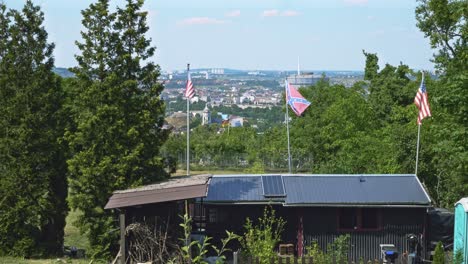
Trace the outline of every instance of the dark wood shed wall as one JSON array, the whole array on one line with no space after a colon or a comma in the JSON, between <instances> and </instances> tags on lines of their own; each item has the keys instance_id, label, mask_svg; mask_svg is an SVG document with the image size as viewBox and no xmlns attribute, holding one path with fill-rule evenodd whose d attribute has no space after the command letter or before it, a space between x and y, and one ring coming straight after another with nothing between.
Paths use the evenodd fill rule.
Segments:
<instances>
[{"instance_id":1,"label":"dark wood shed wall","mask_svg":"<svg viewBox=\"0 0 468 264\"><path fill-rule=\"evenodd\" d=\"M328 244L333 242L338 236L349 233L351 237L350 246L351 244L350 257L357 260L360 257L367 259L379 257L380 251L379 244L395 244L401 254L407 249L406 236L411 233L419 235L424 233L426 208L379 208L380 213L381 223L379 230L369 231L343 231L338 228L338 217L340 208L332 207L284 207L281 205L271 205L276 211L276 215L282 217L286 222L285 229L282 237L283 243L297 243L296 237L297 233L299 215L303 215L304 234L305 246L310 245L312 241L317 241L322 249L326 249ZM225 236L225 230L233 231L238 234L243 234L244 230L243 225L245 224L247 216L252 219L257 219L262 216L265 205L211 205L206 205L207 219L206 231L208 235L214 238L214 241L218 241Z\"/></svg>"},{"instance_id":2,"label":"dark wood shed wall","mask_svg":"<svg viewBox=\"0 0 468 264\"><path fill-rule=\"evenodd\" d=\"M357 260L361 257L365 259L374 259L379 258L380 254L379 244L395 244L400 254L407 250L407 235L412 233L418 235L424 234L426 208L381 208L381 229L374 231L340 231L338 227L338 221L337 216L339 213L339 208L304 208L304 231L305 245L310 245L314 240L318 243L322 249L326 249L328 243L332 243L336 237L346 234L350 234L350 243L351 247L350 254L351 258Z\"/></svg>"}]
</instances>

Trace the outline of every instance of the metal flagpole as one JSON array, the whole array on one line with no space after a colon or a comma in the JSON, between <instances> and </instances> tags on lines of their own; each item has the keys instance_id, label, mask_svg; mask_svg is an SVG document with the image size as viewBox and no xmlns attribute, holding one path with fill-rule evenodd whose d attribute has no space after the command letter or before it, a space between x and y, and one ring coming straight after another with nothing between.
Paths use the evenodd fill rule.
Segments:
<instances>
[{"instance_id":1,"label":"metal flagpole","mask_svg":"<svg viewBox=\"0 0 468 264\"><path fill-rule=\"evenodd\" d=\"M186 159L187 169L187 176L191 175L190 174L190 170L189 166L190 162L190 156L189 158L190 152L190 137L189 118L189 114L190 116L189 107L189 102L190 98L187 96L186 95L187 103L187 155ZM189 78L189 76L190 64L187 64L187 78ZM189 81L188 79L187 81Z\"/></svg>"},{"instance_id":2,"label":"metal flagpole","mask_svg":"<svg viewBox=\"0 0 468 264\"><path fill-rule=\"evenodd\" d=\"M291 160L290 143L289 125L288 102L287 101L287 84L288 86L287 80L285 80L285 84L286 102L286 115L285 115L287 130L287 138L288 156L288 171L290 175L292 173L291 168Z\"/></svg>"},{"instance_id":3,"label":"metal flagpole","mask_svg":"<svg viewBox=\"0 0 468 264\"><path fill-rule=\"evenodd\" d=\"M418 130L417 145L416 158L415 175L417 175L418 169L418 161L419 151L420 135L420 130L421 124L418 124Z\"/></svg>"},{"instance_id":4,"label":"metal flagpole","mask_svg":"<svg viewBox=\"0 0 468 264\"><path fill-rule=\"evenodd\" d=\"M417 175L418 169L419 150L420 138L420 131L421 125L418 121L418 130L417 145L416 158L415 171L415 175ZM424 82L424 71L422 71L422 82ZM419 116L419 113L418 114Z\"/></svg>"}]
</instances>

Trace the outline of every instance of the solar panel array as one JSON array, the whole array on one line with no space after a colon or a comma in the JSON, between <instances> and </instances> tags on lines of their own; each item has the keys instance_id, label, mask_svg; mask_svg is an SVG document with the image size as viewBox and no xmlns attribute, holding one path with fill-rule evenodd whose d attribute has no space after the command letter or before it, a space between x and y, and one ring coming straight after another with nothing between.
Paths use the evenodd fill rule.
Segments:
<instances>
[{"instance_id":1,"label":"solar panel array","mask_svg":"<svg viewBox=\"0 0 468 264\"><path fill-rule=\"evenodd\" d=\"M266 197L282 197L286 196L283 181L282 176L262 176L262 183L264 195Z\"/></svg>"}]
</instances>

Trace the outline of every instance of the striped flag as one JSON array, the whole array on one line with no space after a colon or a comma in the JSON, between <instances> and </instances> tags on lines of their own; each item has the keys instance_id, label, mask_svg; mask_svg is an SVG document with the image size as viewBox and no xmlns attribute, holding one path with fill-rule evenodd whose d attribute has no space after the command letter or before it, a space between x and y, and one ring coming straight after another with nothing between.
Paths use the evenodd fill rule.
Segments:
<instances>
[{"instance_id":1,"label":"striped flag","mask_svg":"<svg viewBox=\"0 0 468 264\"><path fill-rule=\"evenodd\" d=\"M431 116L427 92L424 82L424 75L423 73L421 84L415 97L414 102L416 106L417 106L419 110L417 122L419 126L422 124L422 119L426 118Z\"/></svg>"},{"instance_id":2,"label":"striped flag","mask_svg":"<svg viewBox=\"0 0 468 264\"><path fill-rule=\"evenodd\" d=\"M185 97L190 99L193 98L193 97L195 93L194 87L192 82L190 73L188 70L188 78L186 86L185 95Z\"/></svg>"},{"instance_id":3,"label":"striped flag","mask_svg":"<svg viewBox=\"0 0 468 264\"><path fill-rule=\"evenodd\" d=\"M307 108L311 103L307 100L291 85L286 80L286 101L297 116L300 116Z\"/></svg>"}]
</instances>

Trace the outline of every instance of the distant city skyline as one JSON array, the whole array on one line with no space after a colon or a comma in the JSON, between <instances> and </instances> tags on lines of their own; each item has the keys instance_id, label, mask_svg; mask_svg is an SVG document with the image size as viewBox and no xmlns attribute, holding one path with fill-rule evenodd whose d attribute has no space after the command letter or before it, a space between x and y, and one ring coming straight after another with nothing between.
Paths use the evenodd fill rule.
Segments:
<instances>
[{"instance_id":1,"label":"distant city skyline","mask_svg":"<svg viewBox=\"0 0 468 264\"><path fill-rule=\"evenodd\" d=\"M307 71L322 70L356 70L361 72L364 68L365 60L362 50L378 54L381 68L387 63L396 65L401 62L415 69L433 70L432 51L428 41L416 26L416 21L414 12L417 2L404 0L240 0L233 1L221 0L146 0L144 9L149 12L148 21L149 29L148 36L153 39L152 44L157 47L156 54L153 60L165 71L183 70L189 62L192 68L225 68L247 70L293 70L297 68L297 59L299 55L301 68ZM49 34L49 41L56 44L55 53L56 67L71 67L77 64L73 56L79 52L74 43L76 39L81 42L80 31L84 29L81 24L81 11L95 1L87 0L73 1L51 0L35 0L45 14L45 27ZM8 8L20 9L26 0L3 0ZM123 0L113 1L111 9L125 4Z\"/></svg>"}]
</instances>

